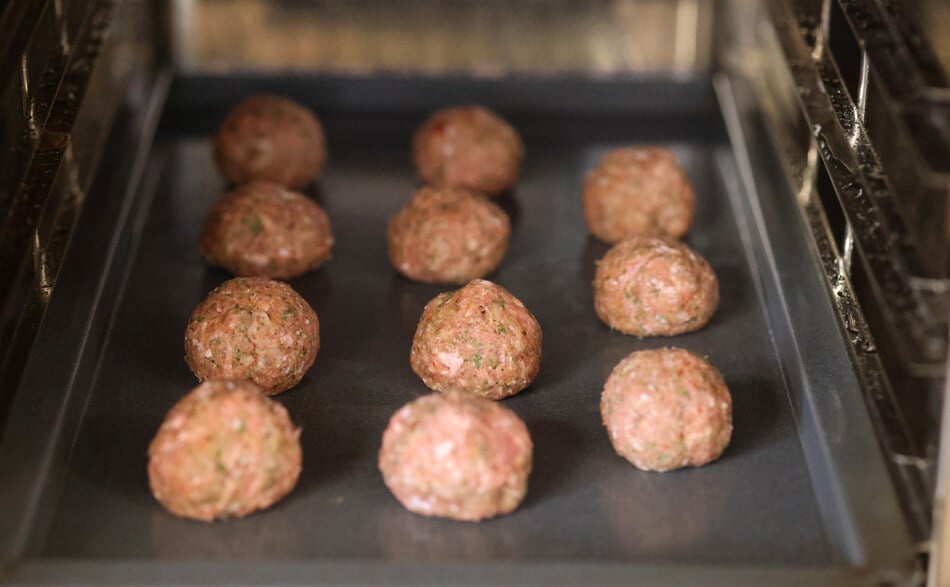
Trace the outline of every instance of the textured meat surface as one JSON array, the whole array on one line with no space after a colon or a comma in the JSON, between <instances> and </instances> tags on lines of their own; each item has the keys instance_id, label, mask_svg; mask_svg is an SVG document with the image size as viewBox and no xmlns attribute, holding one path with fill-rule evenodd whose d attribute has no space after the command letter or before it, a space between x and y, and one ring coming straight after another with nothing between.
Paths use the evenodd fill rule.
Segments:
<instances>
[{"instance_id":1,"label":"textured meat surface","mask_svg":"<svg viewBox=\"0 0 950 587\"><path fill-rule=\"evenodd\" d=\"M656 234L678 238L689 230L695 211L695 195L689 179L678 164L673 153L669 149L653 147L628 147L614 150L606 155L589 174L585 182L582 199L588 228L593 235L606 242L613 243L636 234Z\"/></svg>"},{"instance_id":2,"label":"textured meat surface","mask_svg":"<svg viewBox=\"0 0 950 587\"><path fill-rule=\"evenodd\" d=\"M314 309L287 284L258 277L231 279L212 291L192 313L185 333L185 359L199 381L222 378L251 380L270 395L284 391L296 385L312 365L320 346L318 319Z\"/></svg>"},{"instance_id":3,"label":"textured meat surface","mask_svg":"<svg viewBox=\"0 0 950 587\"><path fill-rule=\"evenodd\" d=\"M463 391L494 399L501 399L516 394L530 385L540 369L542 334L538 322L522 302L501 286L485 280L474 280L461 289L441 294L430 301L424 309L413 340L410 361L413 370L429 388L440 392Z\"/></svg>"},{"instance_id":4,"label":"textured meat surface","mask_svg":"<svg viewBox=\"0 0 950 587\"><path fill-rule=\"evenodd\" d=\"M253 182L239 186L218 200L204 222L200 242L202 253L210 264L222 267L238 276L259 276L275 278L287 278L300 275L321 265L330 259L334 240L328 216L320 206L306 197L274 183Z\"/></svg>"},{"instance_id":5,"label":"textured meat surface","mask_svg":"<svg viewBox=\"0 0 950 587\"><path fill-rule=\"evenodd\" d=\"M636 236L621 242L610 249L597 265L594 282L594 299L595 311L602 321L615 330L638 336L652 336L675 335L700 329L710 320L718 305L719 299L718 279L707 261L684 244L674 240L656 237Z\"/></svg>"},{"instance_id":6,"label":"textured meat surface","mask_svg":"<svg viewBox=\"0 0 950 587\"><path fill-rule=\"evenodd\" d=\"M732 400L722 376L717 369L705 360L683 349L666 348L634 352L621 361L613 370L607 380L601 397L601 413L615 451L643 470L665 471L688 466L701 466L718 458L728 445L732 432Z\"/></svg>"},{"instance_id":7,"label":"textured meat surface","mask_svg":"<svg viewBox=\"0 0 950 587\"><path fill-rule=\"evenodd\" d=\"M500 207L484 198L460 189L423 187L415 193L411 201L391 219L388 229L388 253L394 267L407 278L420 282L464 284L470 280L483 277L498 267L507 250L511 229L509 218Z\"/></svg>"},{"instance_id":8,"label":"textured meat surface","mask_svg":"<svg viewBox=\"0 0 950 587\"><path fill-rule=\"evenodd\" d=\"M527 490L527 481L532 467L532 443L526 426L514 413L498 404L469 394L449 393L424 396L408 404L395 413L384 433L379 458L379 466L386 484L398 500L409 510L422 515L447 517L459 520L476 521L511 512L522 502Z\"/></svg>"},{"instance_id":9,"label":"textured meat surface","mask_svg":"<svg viewBox=\"0 0 950 587\"><path fill-rule=\"evenodd\" d=\"M435 112L416 132L413 139L413 157L416 168L421 178L430 185L469 189L491 196L497 195L513 187L517 180L524 155L524 144L514 128L491 111L481 106L460 106Z\"/></svg>"},{"instance_id":10,"label":"textured meat surface","mask_svg":"<svg viewBox=\"0 0 950 587\"><path fill-rule=\"evenodd\" d=\"M241 517L273 505L293 489L301 472L302 454L299 438L300 430L293 425L284 407L265 396L257 386L249 382L236 380L215 380L201 384L177 403L168 413L149 447L148 478L153 495L170 512L178 516L208 521L218 518Z\"/></svg>"},{"instance_id":11,"label":"textured meat surface","mask_svg":"<svg viewBox=\"0 0 950 587\"><path fill-rule=\"evenodd\" d=\"M222 123L215 142L214 153L219 170L229 182L242 183L254 180L263 180L294 188L301 187L321 176L327 155L326 143L322 127L314 114L304 107L288 99L275 96L260 95L250 97L230 111Z\"/></svg>"}]
</instances>

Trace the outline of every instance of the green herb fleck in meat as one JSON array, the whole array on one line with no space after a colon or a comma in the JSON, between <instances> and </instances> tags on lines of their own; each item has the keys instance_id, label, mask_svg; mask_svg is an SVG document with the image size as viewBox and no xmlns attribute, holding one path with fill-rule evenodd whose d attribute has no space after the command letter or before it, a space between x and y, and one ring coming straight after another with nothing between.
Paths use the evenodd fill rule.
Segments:
<instances>
[{"instance_id":1,"label":"green herb fleck in meat","mask_svg":"<svg viewBox=\"0 0 950 587\"><path fill-rule=\"evenodd\" d=\"M215 454L215 468L218 473L223 474L227 473L227 468L224 464L222 460L222 451L219 447Z\"/></svg>"},{"instance_id":2,"label":"green herb fleck in meat","mask_svg":"<svg viewBox=\"0 0 950 587\"><path fill-rule=\"evenodd\" d=\"M259 234L263 228L263 224L261 219L258 215L254 214L248 214L243 217L241 221L243 225L247 227L252 234L255 235Z\"/></svg>"},{"instance_id":3,"label":"green herb fleck in meat","mask_svg":"<svg viewBox=\"0 0 950 587\"><path fill-rule=\"evenodd\" d=\"M483 439L477 443L477 451L479 458L483 460L487 460L490 456L490 451L487 443Z\"/></svg>"},{"instance_id":4,"label":"green herb fleck in meat","mask_svg":"<svg viewBox=\"0 0 950 587\"><path fill-rule=\"evenodd\" d=\"M481 367L482 360L482 356L479 354L475 354L472 358L472 361L478 369Z\"/></svg>"}]
</instances>

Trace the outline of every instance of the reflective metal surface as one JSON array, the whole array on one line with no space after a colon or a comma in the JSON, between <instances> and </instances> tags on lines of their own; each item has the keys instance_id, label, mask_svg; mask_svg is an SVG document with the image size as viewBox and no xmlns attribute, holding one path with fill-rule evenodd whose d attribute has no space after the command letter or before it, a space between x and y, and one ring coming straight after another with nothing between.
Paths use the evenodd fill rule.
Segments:
<instances>
[{"instance_id":1,"label":"reflective metal surface","mask_svg":"<svg viewBox=\"0 0 950 587\"><path fill-rule=\"evenodd\" d=\"M910 368L924 370L930 365L937 365L936 373L941 375L946 354L946 322L937 316L925 297L911 286L908 262L916 252L907 240L908 231L903 218L896 209L897 203L865 132L857 110L843 85L832 57L828 51L814 51L807 44L791 12L783 9L781 3L773 3L773 14L779 40L786 55L806 117L817 142L817 147L843 207L847 221L853 229L858 250L867 266L875 292L880 298L892 334L904 341L894 347Z\"/></svg>"},{"instance_id":2,"label":"reflective metal surface","mask_svg":"<svg viewBox=\"0 0 950 587\"><path fill-rule=\"evenodd\" d=\"M0 12L0 42L7 51L4 60L18 54L14 75L8 70L0 71L0 97L3 107L0 117L0 271L0 389L0 427L2 431L9 402L59 273L61 259L95 172L99 166L99 154L118 111L134 96L133 69L140 78L148 78L149 38L144 35L142 2L76 2L60 1L35 2L10 1Z\"/></svg>"},{"instance_id":3,"label":"reflective metal surface","mask_svg":"<svg viewBox=\"0 0 950 587\"><path fill-rule=\"evenodd\" d=\"M229 73L251 70L282 71L320 71L332 74L365 75L379 74L462 75L483 77L534 76L573 74L593 77L653 72L688 73L709 68L713 2L706 0L596 0L582 3L569 0L488 1L460 0L449 2L418 0L391 2L328 0L299 1L233 0L177 0L171 3L174 60L185 71Z\"/></svg>"},{"instance_id":4,"label":"reflective metal surface","mask_svg":"<svg viewBox=\"0 0 950 587\"><path fill-rule=\"evenodd\" d=\"M945 401L943 406L942 421L945 427L940 442L940 458L936 488L934 498L932 544L927 586L932 587L941 587L950 583L950 508L948 508L948 497L950 497L950 402ZM949 390L945 384L943 391L945 397ZM950 373L945 381L950 382Z\"/></svg>"},{"instance_id":5,"label":"reflective metal surface","mask_svg":"<svg viewBox=\"0 0 950 587\"><path fill-rule=\"evenodd\" d=\"M861 139L866 154L876 152L861 134L866 104L881 106L883 98L862 92L870 78L855 70L852 85L837 77L826 35L834 5L826 0L813 2L795 1L786 12L780 2L767 5L737 0L727 3L732 9L722 21L718 38L732 41L719 46L724 68L745 79L756 91L757 99L782 158L786 174L812 232L814 245L823 265L842 327L851 339L854 364L861 377L868 404L883 449L890 457L891 467L916 537L925 543L931 526L930 507L935 477L944 354L936 353L923 364L909 361L906 333L887 326L895 293L892 286L889 301L869 277L861 258L859 239L868 239L867 231L858 234L843 211L837 190L854 193L854 176L840 173L831 176L817 138L824 135L826 148L828 131L816 133L809 116L814 116L815 103L825 102L824 111L835 128L839 114L850 121L848 134L839 130L835 150L843 154L829 159L840 172L842 158L856 171L863 168L855 160L855 139ZM901 250L899 243L910 232L920 236L916 223L913 230L881 229L871 240L886 238L891 251L886 257L876 256L878 262L887 259L905 268L891 280L931 318L910 318L931 333L919 340L945 340L945 290L938 297L925 292L906 263L907 257L928 249ZM887 195L897 226L904 225L903 212L893 212L898 202L903 209L915 200L911 195L898 192ZM865 209L856 214L866 230L869 219L882 223L883 212ZM763 25L760 12L770 7L779 27ZM794 43L800 50L789 57L782 44ZM877 185L891 177L876 170ZM942 222L942 215L929 214L928 223ZM943 207L945 202L939 199L928 204ZM804 23L799 27L782 25L797 21ZM850 91L857 99L848 106ZM817 74L821 66L830 78ZM912 153L903 152L902 159L912 158ZM801 71L810 69L810 77L804 77ZM830 34L843 34L839 27ZM801 36L804 41L789 41Z\"/></svg>"}]
</instances>

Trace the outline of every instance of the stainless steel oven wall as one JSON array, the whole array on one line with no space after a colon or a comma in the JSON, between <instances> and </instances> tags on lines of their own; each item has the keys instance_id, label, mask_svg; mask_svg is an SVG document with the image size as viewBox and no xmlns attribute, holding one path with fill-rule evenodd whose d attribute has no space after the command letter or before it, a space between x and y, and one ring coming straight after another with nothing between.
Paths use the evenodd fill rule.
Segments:
<instances>
[{"instance_id":1,"label":"stainless steel oven wall","mask_svg":"<svg viewBox=\"0 0 950 587\"><path fill-rule=\"evenodd\" d=\"M720 70L748 80L756 89L762 111L781 154L805 221L810 227L838 308L842 327L852 342L853 360L864 384L868 406L920 540L927 539L940 431L939 418L946 358L946 318L947 188L950 183L945 160L950 143L944 135L950 117L942 73L948 64L933 56L947 55L939 35L911 34L908 23L922 24L918 31L933 27L913 18L914 11L872 12L870 8L891 5L857 1L789 0L761 3L750 0L726 0L715 34ZM933 23L950 16L950 6L930 3Z\"/></svg>"},{"instance_id":2,"label":"stainless steel oven wall","mask_svg":"<svg viewBox=\"0 0 950 587\"><path fill-rule=\"evenodd\" d=\"M0 346L0 432L21 369L54 287L63 255L93 178L101 165L100 152L119 113L148 90L131 82L149 77L153 44L151 12L145 0L95 1L67 0L12 0L0 9L0 223Z\"/></svg>"},{"instance_id":3,"label":"stainless steel oven wall","mask_svg":"<svg viewBox=\"0 0 950 587\"><path fill-rule=\"evenodd\" d=\"M355 75L408 74L429 76L458 75L488 77L578 74L595 77L648 73L683 74L707 70L711 64L711 37L714 2L707 0L594 0L586 3L572 0L458 0L450 2L431 0L406 0L397 2L328 0L175 0L170 4L171 44L175 66L189 73L232 73L236 71L286 72L291 71Z\"/></svg>"}]
</instances>

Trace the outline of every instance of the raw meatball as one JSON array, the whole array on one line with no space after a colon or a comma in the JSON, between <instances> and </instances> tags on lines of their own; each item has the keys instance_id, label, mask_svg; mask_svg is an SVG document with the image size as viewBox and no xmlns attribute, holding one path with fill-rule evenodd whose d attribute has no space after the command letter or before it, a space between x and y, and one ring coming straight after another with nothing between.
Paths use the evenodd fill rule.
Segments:
<instances>
[{"instance_id":1,"label":"raw meatball","mask_svg":"<svg viewBox=\"0 0 950 587\"><path fill-rule=\"evenodd\" d=\"M509 218L499 206L467 191L449 188L424 187L415 193L410 203L393 217L389 224L388 235L388 253L394 267L409 279L429 283L465 283L473 279L483 277L498 267L506 253L511 230Z\"/></svg>"},{"instance_id":2,"label":"raw meatball","mask_svg":"<svg viewBox=\"0 0 950 587\"><path fill-rule=\"evenodd\" d=\"M241 517L273 505L293 489L301 471L302 453L299 441L300 430L294 427L285 408L266 397L254 383L236 380L216 380L203 383L183 398L170 410L149 447L148 477L152 493L167 510L178 516L208 521L218 518Z\"/></svg>"},{"instance_id":3,"label":"raw meatball","mask_svg":"<svg viewBox=\"0 0 950 587\"><path fill-rule=\"evenodd\" d=\"M701 466L718 458L729 443L732 431L732 399L720 372L705 360L683 349L665 348L634 352L621 361L613 370L607 380L601 397L601 413L615 451L640 469L658 471L666 471L687 466Z\"/></svg>"},{"instance_id":4,"label":"raw meatball","mask_svg":"<svg viewBox=\"0 0 950 587\"><path fill-rule=\"evenodd\" d=\"M613 243L636 234L657 234L677 238L685 234L691 225L695 210L695 196L688 177L678 164L672 152L668 149L652 147L638 148L629 147L615 150L606 155L588 176L583 190L583 204L588 228L593 235L606 242Z\"/></svg>"},{"instance_id":5,"label":"raw meatball","mask_svg":"<svg viewBox=\"0 0 950 587\"><path fill-rule=\"evenodd\" d=\"M426 395L404 406L392 417L384 433L379 458L379 466L387 486L405 508L421 515L446 517L458 520L475 521L512 512L523 501L532 464L532 443L526 426L513 412L486 399L459 393Z\"/></svg>"},{"instance_id":6,"label":"raw meatball","mask_svg":"<svg viewBox=\"0 0 950 587\"><path fill-rule=\"evenodd\" d=\"M222 378L243 379L253 381L270 396L296 386L313 363L320 346L318 317L310 305L287 284L258 277L232 279L213 290L191 315L185 334L185 360L200 381Z\"/></svg>"},{"instance_id":7,"label":"raw meatball","mask_svg":"<svg viewBox=\"0 0 950 587\"><path fill-rule=\"evenodd\" d=\"M327 155L324 133L318 120L308 109L285 98L274 96L253 96L232 109L222 123L215 144L215 159L222 174L229 182L242 183L254 180L270 181L292 188L302 187L321 176Z\"/></svg>"},{"instance_id":8,"label":"raw meatball","mask_svg":"<svg viewBox=\"0 0 950 587\"><path fill-rule=\"evenodd\" d=\"M706 260L678 241L656 237L636 236L621 242L610 249L598 264L594 282L594 303L596 312L600 319L613 329L637 336L674 335L701 329L711 318L719 302L718 280Z\"/></svg>"},{"instance_id":9,"label":"raw meatball","mask_svg":"<svg viewBox=\"0 0 950 587\"><path fill-rule=\"evenodd\" d=\"M463 106L441 110L432 115L416 132L413 139L413 154L415 165L420 176L425 182L435 185L470 189L491 196L497 195L515 186L524 154L524 146L517 132L510 125L488 109L478 106Z\"/></svg>"},{"instance_id":10,"label":"raw meatball","mask_svg":"<svg viewBox=\"0 0 950 587\"><path fill-rule=\"evenodd\" d=\"M441 294L430 301L423 311L413 340L410 358L412 369L429 388L440 392L463 391L497 400L514 395L530 385L540 369L542 333L538 322L522 303L503 287L486 280L473 280L461 289Z\"/></svg>"},{"instance_id":11,"label":"raw meatball","mask_svg":"<svg viewBox=\"0 0 950 587\"><path fill-rule=\"evenodd\" d=\"M238 276L261 276L275 278L287 278L300 275L321 265L330 259L334 241L328 216L320 206L304 196L273 183L254 182L237 187L220 199L213 208L204 222L200 243L202 252L210 264L222 267Z\"/></svg>"}]
</instances>

